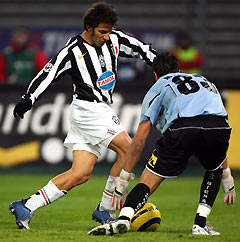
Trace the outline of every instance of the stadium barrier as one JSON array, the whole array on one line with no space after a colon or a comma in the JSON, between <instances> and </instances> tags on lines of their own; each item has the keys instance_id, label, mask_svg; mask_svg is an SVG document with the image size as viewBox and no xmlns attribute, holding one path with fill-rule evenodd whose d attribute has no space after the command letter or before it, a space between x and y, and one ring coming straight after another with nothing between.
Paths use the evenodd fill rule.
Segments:
<instances>
[{"instance_id":1,"label":"stadium barrier","mask_svg":"<svg viewBox=\"0 0 240 242\"><path fill-rule=\"evenodd\" d=\"M68 115L69 105L72 99L72 88L68 86L55 85L49 88L44 94L40 100L36 102L32 110L28 112L23 120L14 118L12 113L15 105L26 91L26 87L14 85L1 85L0 92L0 167L10 167L20 164L37 162L40 164L62 164L72 162L72 151L63 146L63 141L66 135L69 125L68 120ZM133 137L137 129L141 108L141 103L144 96L149 87L137 86L120 86L115 89L113 109L120 119L130 136ZM240 119L240 113L239 109L240 101L240 91L228 91L226 104L229 114L229 120L230 124L233 129L228 157L231 168L240 169L240 165L238 151L239 147L240 131L239 127ZM160 135L154 127L150 133L141 158L140 163L147 162L155 145L156 140ZM113 163L117 157L115 153L105 148L102 155L96 162L106 164ZM197 164L197 159L191 159L190 163Z\"/></svg>"},{"instance_id":2,"label":"stadium barrier","mask_svg":"<svg viewBox=\"0 0 240 242\"><path fill-rule=\"evenodd\" d=\"M71 88L63 86L52 86L44 94L40 100L36 102L32 110L28 112L23 119L13 118L13 108L23 94L25 93L26 87L11 85L1 85L0 91L0 166L7 167L25 163L38 162L53 164L57 164L65 162L72 162L72 151L63 146L63 141L66 135L69 126L68 119L68 115L69 105L72 99L72 92ZM141 101L145 93L144 88L133 88L119 89L113 96L114 102L113 109L120 119L128 132L133 136L136 131L141 108ZM102 156L98 160L98 162L105 163L112 163L117 159L116 154L104 148ZM150 155L155 141L152 137L159 136L155 130L150 138L142 159L146 161Z\"/></svg>"}]
</instances>

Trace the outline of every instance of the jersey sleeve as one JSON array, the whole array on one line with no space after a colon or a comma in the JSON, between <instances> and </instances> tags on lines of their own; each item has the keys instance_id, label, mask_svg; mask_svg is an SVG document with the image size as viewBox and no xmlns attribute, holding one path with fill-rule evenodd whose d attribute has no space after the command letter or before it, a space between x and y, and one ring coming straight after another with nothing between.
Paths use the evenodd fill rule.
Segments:
<instances>
[{"instance_id":1,"label":"jersey sleeve","mask_svg":"<svg viewBox=\"0 0 240 242\"><path fill-rule=\"evenodd\" d=\"M37 100L42 93L51 85L61 79L67 74L71 67L71 63L70 59L69 48L75 43L73 42L61 49L59 52L55 57L51 59L35 77L31 82L29 86L27 91L27 95L29 96L33 103Z\"/></svg>"},{"instance_id":2,"label":"jersey sleeve","mask_svg":"<svg viewBox=\"0 0 240 242\"><path fill-rule=\"evenodd\" d=\"M154 90L154 86L153 88L149 90L149 91L144 98L142 105L140 121L140 123L147 120L150 120L151 124L153 125L157 120L160 115L162 108L162 97L161 92L156 92L152 90Z\"/></svg>"},{"instance_id":3,"label":"jersey sleeve","mask_svg":"<svg viewBox=\"0 0 240 242\"><path fill-rule=\"evenodd\" d=\"M148 65L152 65L153 60L157 54L157 51L152 48L151 44L147 44L119 30L113 30L113 34L114 33L118 36L119 42L119 56L123 57L132 58L134 57L139 58L145 61Z\"/></svg>"}]
</instances>

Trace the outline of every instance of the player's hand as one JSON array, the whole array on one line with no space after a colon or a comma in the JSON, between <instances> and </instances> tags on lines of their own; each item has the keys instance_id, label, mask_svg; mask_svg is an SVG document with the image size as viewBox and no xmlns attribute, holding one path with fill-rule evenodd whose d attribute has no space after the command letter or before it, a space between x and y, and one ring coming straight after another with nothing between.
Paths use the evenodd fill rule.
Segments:
<instances>
[{"instance_id":1,"label":"player's hand","mask_svg":"<svg viewBox=\"0 0 240 242\"><path fill-rule=\"evenodd\" d=\"M126 192L125 186L126 188L128 185L128 181L124 180L120 178L116 186L113 194L112 205L115 211L116 210L121 210L124 203L124 198L126 198L126 196L124 196Z\"/></svg>"},{"instance_id":2,"label":"player's hand","mask_svg":"<svg viewBox=\"0 0 240 242\"><path fill-rule=\"evenodd\" d=\"M227 205L234 204L236 196L235 188L234 184L234 180L232 176L231 175L230 169L228 167L229 171L227 171L225 175L224 172L222 178L221 183L223 188L224 194L224 204L226 201Z\"/></svg>"},{"instance_id":3,"label":"player's hand","mask_svg":"<svg viewBox=\"0 0 240 242\"><path fill-rule=\"evenodd\" d=\"M113 194L112 205L115 211L116 210L121 210L122 206L123 206L126 199L126 197L128 190L128 184L130 179L134 179L134 174L128 172L123 169L122 170L120 174L119 179L116 186Z\"/></svg>"},{"instance_id":4,"label":"player's hand","mask_svg":"<svg viewBox=\"0 0 240 242\"><path fill-rule=\"evenodd\" d=\"M24 118L24 114L29 110L32 108L32 102L30 98L28 98L30 97L26 95L22 97L19 103L17 103L13 111L13 114L16 119L17 115L19 117L22 119Z\"/></svg>"}]
</instances>

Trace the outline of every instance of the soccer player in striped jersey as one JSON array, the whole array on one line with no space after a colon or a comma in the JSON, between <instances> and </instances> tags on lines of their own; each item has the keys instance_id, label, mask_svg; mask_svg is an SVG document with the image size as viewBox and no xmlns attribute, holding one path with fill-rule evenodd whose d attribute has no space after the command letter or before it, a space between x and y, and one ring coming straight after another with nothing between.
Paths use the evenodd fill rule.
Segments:
<instances>
[{"instance_id":1,"label":"soccer player in striped jersey","mask_svg":"<svg viewBox=\"0 0 240 242\"><path fill-rule=\"evenodd\" d=\"M189 159L192 155L196 156L206 171L202 182L199 203L192 229L192 234L197 235L219 235L220 233L215 231L207 224L207 218L210 213L220 187L221 182L224 192L224 200L228 205L234 203L235 197L234 181L226 159L226 155L229 144L231 129L227 122L228 115L224 107L219 93L214 84L209 81L204 77L197 74L188 74L179 72L179 63L175 56L167 52L156 55L152 67L157 81L146 94L142 104L142 108L140 121L137 132L127 152L125 164L116 187L113 198L113 206L117 209L121 209L122 200L122 196L125 191L124 188L128 183L131 173L140 157L142 151L147 137L152 126L156 124L157 129L162 133L161 138L157 141L156 146L140 178L139 182L132 190L127 197L118 219L107 224L96 227L87 234L92 235L111 235L115 233L122 233L127 232L130 228L129 221L136 211L142 207L147 201L149 196L157 189L164 179L173 178L181 174L186 167Z\"/></svg>"},{"instance_id":2,"label":"soccer player in striped jersey","mask_svg":"<svg viewBox=\"0 0 240 242\"><path fill-rule=\"evenodd\" d=\"M120 156L112 168L105 187L101 201L92 214L93 219L101 223L107 223L111 218L115 218L115 212L112 206L112 200L113 192L120 174L127 149L130 145L131 139L118 118L109 105L113 102L112 95L116 81L117 67L117 62L119 57L140 58L151 66L156 53L150 45L144 43L131 36L126 34L120 30L114 29L118 18L115 11L111 5L103 2L99 2L92 5L86 12L83 19L84 25L84 32L70 39L64 48L62 48L56 56L50 60L31 82L26 93L21 99L14 109L14 116L24 118L24 114L31 109L34 104L49 86L61 79L67 74L71 76L74 88L73 99L70 109L70 129L64 142L65 146L73 149L73 163L71 169L55 177L44 187L28 198L11 203L10 208L11 212L15 215L18 228L29 229L29 223L35 210L51 203L67 194L72 188L87 181L91 174L96 161L101 154L101 147L104 146L116 152Z\"/></svg>"}]
</instances>

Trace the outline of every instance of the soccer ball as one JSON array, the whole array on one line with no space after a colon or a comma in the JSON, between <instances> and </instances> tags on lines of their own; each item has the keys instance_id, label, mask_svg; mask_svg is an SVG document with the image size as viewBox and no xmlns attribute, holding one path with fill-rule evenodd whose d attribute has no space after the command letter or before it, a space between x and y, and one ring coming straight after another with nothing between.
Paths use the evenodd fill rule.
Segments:
<instances>
[{"instance_id":1,"label":"soccer ball","mask_svg":"<svg viewBox=\"0 0 240 242\"><path fill-rule=\"evenodd\" d=\"M161 215L159 210L154 204L150 203L146 203L145 205L134 214L130 221L130 225L132 230L137 232L138 231L154 231L159 227L161 220Z\"/></svg>"}]
</instances>

